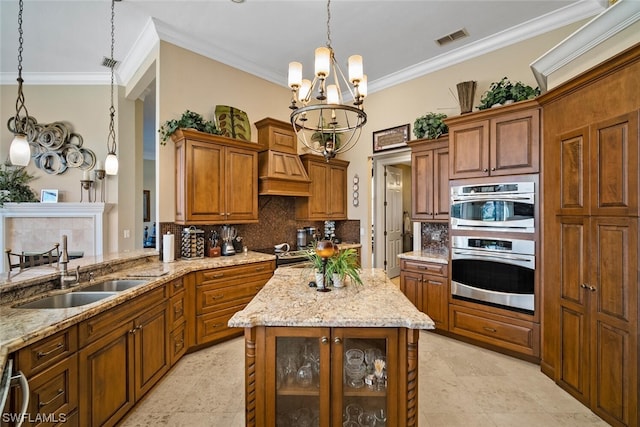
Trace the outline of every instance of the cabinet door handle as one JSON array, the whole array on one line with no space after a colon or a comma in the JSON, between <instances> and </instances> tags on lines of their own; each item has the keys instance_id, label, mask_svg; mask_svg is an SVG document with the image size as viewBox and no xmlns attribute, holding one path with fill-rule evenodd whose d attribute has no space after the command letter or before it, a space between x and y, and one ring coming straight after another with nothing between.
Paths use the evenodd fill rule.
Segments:
<instances>
[{"instance_id":1,"label":"cabinet door handle","mask_svg":"<svg viewBox=\"0 0 640 427\"><path fill-rule=\"evenodd\" d=\"M580 284L580 287L584 289L590 288L589 287L588 285L583 283L584 284Z\"/></svg>"},{"instance_id":2,"label":"cabinet door handle","mask_svg":"<svg viewBox=\"0 0 640 427\"><path fill-rule=\"evenodd\" d=\"M43 357L47 356L52 353L63 347L63 343L58 343L52 350L45 352L40 351L36 353L37 358L39 359Z\"/></svg>"},{"instance_id":3,"label":"cabinet door handle","mask_svg":"<svg viewBox=\"0 0 640 427\"><path fill-rule=\"evenodd\" d=\"M215 295L211 298L214 300L216 300L224 298L224 294L219 294L221 295Z\"/></svg>"},{"instance_id":4,"label":"cabinet door handle","mask_svg":"<svg viewBox=\"0 0 640 427\"><path fill-rule=\"evenodd\" d=\"M322 344L326 344L329 343L329 338L325 336L321 337L321 342Z\"/></svg>"},{"instance_id":5,"label":"cabinet door handle","mask_svg":"<svg viewBox=\"0 0 640 427\"><path fill-rule=\"evenodd\" d=\"M213 325L213 328L218 328L225 325L223 324L225 323L217 323Z\"/></svg>"},{"instance_id":6,"label":"cabinet door handle","mask_svg":"<svg viewBox=\"0 0 640 427\"><path fill-rule=\"evenodd\" d=\"M339 344L342 342L341 338L339 337L335 337L334 339L334 343Z\"/></svg>"},{"instance_id":7,"label":"cabinet door handle","mask_svg":"<svg viewBox=\"0 0 640 427\"><path fill-rule=\"evenodd\" d=\"M39 407L41 408L50 404L56 399L64 394L64 390L62 389L58 389L57 392L57 394L48 401L46 402L39 401Z\"/></svg>"},{"instance_id":8,"label":"cabinet door handle","mask_svg":"<svg viewBox=\"0 0 640 427\"><path fill-rule=\"evenodd\" d=\"M483 172L488 172L488 170L489 169L485 168L484 167Z\"/></svg>"},{"instance_id":9,"label":"cabinet door handle","mask_svg":"<svg viewBox=\"0 0 640 427\"><path fill-rule=\"evenodd\" d=\"M266 268L263 266L259 266L261 267L256 267L255 270L257 272L262 271Z\"/></svg>"},{"instance_id":10,"label":"cabinet door handle","mask_svg":"<svg viewBox=\"0 0 640 427\"><path fill-rule=\"evenodd\" d=\"M442 283L440 282L439 282L431 280L427 280L428 285L429 284L435 285L439 285Z\"/></svg>"},{"instance_id":11,"label":"cabinet door handle","mask_svg":"<svg viewBox=\"0 0 640 427\"><path fill-rule=\"evenodd\" d=\"M483 330L494 333L498 331L497 330L493 328L487 327L486 326L482 328L485 329Z\"/></svg>"},{"instance_id":12,"label":"cabinet door handle","mask_svg":"<svg viewBox=\"0 0 640 427\"><path fill-rule=\"evenodd\" d=\"M596 290L596 288L592 286L588 286L588 289L593 292L597 291Z\"/></svg>"},{"instance_id":13,"label":"cabinet door handle","mask_svg":"<svg viewBox=\"0 0 640 427\"><path fill-rule=\"evenodd\" d=\"M494 171L497 169L494 167L492 167L491 170Z\"/></svg>"}]
</instances>

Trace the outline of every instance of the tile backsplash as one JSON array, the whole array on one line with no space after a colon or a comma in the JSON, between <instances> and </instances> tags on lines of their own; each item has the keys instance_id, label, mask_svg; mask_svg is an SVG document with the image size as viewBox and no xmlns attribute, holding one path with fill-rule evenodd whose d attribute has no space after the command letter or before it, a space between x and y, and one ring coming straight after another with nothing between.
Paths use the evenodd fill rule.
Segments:
<instances>
[{"instance_id":1,"label":"tile backsplash","mask_svg":"<svg viewBox=\"0 0 640 427\"><path fill-rule=\"evenodd\" d=\"M446 251L449 246L449 231L447 223L421 223L421 235L422 249L435 250L441 250Z\"/></svg>"},{"instance_id":2,"label":"tile backsplash","mask_svg":"<svg viewBox=\"0 0 640 427\"><path fill-rule=\"evenodd\" d=\"M315 227L321 235L324 235L323 221L303 221L295 219L295 198L283 196L259 196L259 222L248 224L235 224L237 235L243 237L243 242L250 250L255 249L269 248L280 243L288 243L292 249L296 249L297 235L297 229L305 227ZM335 221L335 236L346 242L359 242L360 236L360 220L347 220L345 221ZM159 228L160 234L165 234L169 231L176 235L176 242L178 242L185 226L172 223L161 223ZM214 229L220 231L222 225L198 225L197 229L204 230L207 250L208 254L209 238ZM178 243L176 246L176 259L180 257ZM162 252L162 242L160 241L159 246Z\"/></svg>"}]
</instances>

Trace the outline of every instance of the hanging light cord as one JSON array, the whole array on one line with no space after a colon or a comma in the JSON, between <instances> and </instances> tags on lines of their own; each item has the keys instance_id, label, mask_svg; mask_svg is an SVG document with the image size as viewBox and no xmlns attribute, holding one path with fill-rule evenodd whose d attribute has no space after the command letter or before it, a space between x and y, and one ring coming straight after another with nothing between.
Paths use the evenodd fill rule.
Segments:
<instances>
[{"instance_id":1,"label":"hanging light cord","mask_svg":"<svg viewBox=\"0 0 640 427\"><path fill-rule=\"evenodd\" d=\"M18 84L18 96L16 102L16 113L13 119L14 123L13 124L14 128L11 130L10 123L8 124L9 130L17 134L26 134L29 126L29 115L26 107L24 94L22 88L23 84L22 73L22 63L23 41L23 32L22 25L23 21L22 17L23 13L23 1L21 0L19 2L18 27L19 38L18 59L18 76L17 80ZM20 118L21 111L24 115L24 119Z\"/></svg>"},{"instance_id":2,"label":"hanging light cord","mask_svg":"<svg viewBox=\"0 0 640 427\"><path fill-rule=\"evenodd\" d=\"M328 0L327 3L327 47L331 49L332 49L331 44L330 22L331 17L330 6L330 0Z\"/></svg>"},{"instance_id":3,"label":"hanging light cord","mask_svg":"<svg viewBox=\"0 0 640 427\"><path fill-rule=\"evenodd\" d=\"M115 0L112 0L111 11L111 67L111 91L110 120L108 138L107 140L108 154L115 154L116 150L116 141L114 125L115 110L114 105L114 69L115 63L114 59L115 27L114 21L115 13L114 8Z\"/></svg>"}]
</instances>

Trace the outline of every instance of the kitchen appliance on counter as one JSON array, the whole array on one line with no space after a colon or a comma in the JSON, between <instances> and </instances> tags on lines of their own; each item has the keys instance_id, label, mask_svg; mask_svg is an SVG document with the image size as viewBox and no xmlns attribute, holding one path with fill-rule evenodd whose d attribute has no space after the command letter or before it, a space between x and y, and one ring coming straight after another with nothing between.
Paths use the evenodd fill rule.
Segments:
<instances>
[{"instance_id":1,"label":"kitchen appliance on counter","mask_svg":"<svg viewBox=\"0 0 640 427\"><path fill-rule=\"evenodd\" d=\"M279 251L274 247L269 248L261 249L252 249L257 252L270 254L276 256L276 267L281 267L285 266L290 267L294 266L299 267L303 267L310 264L308 256L308 250L303 249L299 250Z\"/></svg>"},{"instance_id":2,"label":"kitchen appliance on counter","mask_svg":"<svg viewBox=\"0 0 640 427\"><path fill-rule=\"evenodd\" d=\"M452 265L451 292L453 296L482 303L494 304L510 309L523 310L533 313L535 305L535 241L497 237L481 237L456 235L452 237Z\"/></svg>"},{"instance_id":3,"label":"kitchen appliance on counter","mask_svg":"<svg viewBox=\"0 0 640 427\"><path fill-rule=\"evenodd\" d=\"M318 235L316 233L316 227L309 227L311 226L297 229L297 247L300 251L300 249L311 248L318 239Z\"/></svg>"},{"instance_id":4,"label":"kitchen appliance on counter","mask_svg":"<svg viewBox=\"0 0 640 427\"><path fill-rule=\"evenodd\" d=\"M233 242L237 235L237 231L234 226L223 225L220 235L223 240L221 250L221 256L231 256L237 254Z\"/></svg>"},{"instance_id":5,"label":"kitchen appliance on counter","mask_svg":"<svg viewBox=\"0 0 640 427\"><path fill-rule=\"evenodd\" d=\"M522 182L509 182L501 183L460 185L451 187L451 202L450 217L452 230L481 230L507 232L518 232L533 233L535 229L535 184L532 180Z\"/></svg>"}]
</instances>

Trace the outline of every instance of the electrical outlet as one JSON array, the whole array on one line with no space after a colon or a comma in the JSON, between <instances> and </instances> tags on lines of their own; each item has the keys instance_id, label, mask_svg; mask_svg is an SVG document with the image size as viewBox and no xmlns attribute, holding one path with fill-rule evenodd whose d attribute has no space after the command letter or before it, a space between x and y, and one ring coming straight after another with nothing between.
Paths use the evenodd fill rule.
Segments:
<instances>
[{"instance_id":1,"label":"electrical outlet","mask_svg":"<svg viewBox=\"0 0 640 427\"><path fill-rule=\"evenodd\" d=\"M126 238L130 238L130 231L129 229L125 229L123 233L125 239Z\"/></svg>"}]
</instances>

